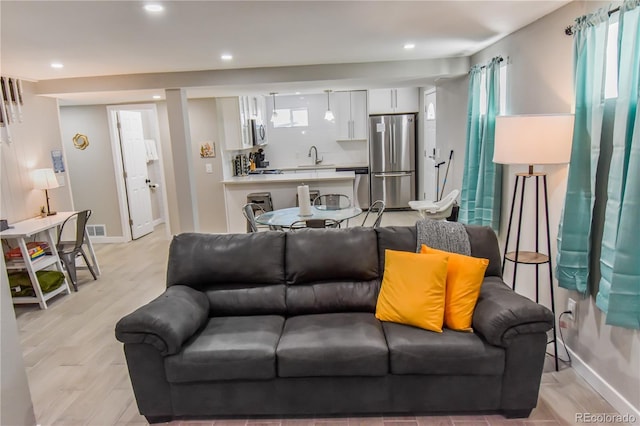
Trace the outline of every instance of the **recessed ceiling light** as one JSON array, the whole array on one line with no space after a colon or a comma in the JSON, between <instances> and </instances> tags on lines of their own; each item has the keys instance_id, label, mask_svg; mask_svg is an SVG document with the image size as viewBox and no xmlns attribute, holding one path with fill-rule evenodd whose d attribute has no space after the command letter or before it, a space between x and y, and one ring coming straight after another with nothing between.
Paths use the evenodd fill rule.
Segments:
<instances>
[{"instance_id":1,"label":"recessed ceiling light","mask_svg":"<svg viewBox=\"0 0 640 426\"><path fill-rule=\"evenodd\" d=\"M156 13L161 12L165 9L164 8L162 5L158 4L148 4L144 6L144 9L148 12Z\"/></svg>"},{"instance_id":2,"label":"recessed ceiling light","mask_svg":"<svg viewBox=\"0 0 640 426\"><path fill-rule=\"evenodd\" d=\"M153 95L153 99L161 99L161 96L159 95Z\"/></svg>"},{"instance_id":3,"label":"recessed ceiling light","mask_svg":"<svg viewBox=\"0 0 640 426\"><path fill-rule=\"evenodd\" d=\"M411 50L409 49L413 49L415 48L415 44L411 43L407 43L404 45L404 49Z\"/></svg>"},{"instance_id":4,"label":"recessed ceiling light","mask_svg":"<svg viewBox=\"0 0 640 426\"><path fill-rule=\"evenodd\" d=\"M229 61L233 59L233 56L230 54L222 54L221 57L221 59L225 61Z\"/></svg>"},{"instance_id":5,"label":"recessed ceiling light","mask_svg":"<svg viewBox=\"0 0 640 426\"><path fill-rule=\"evenodd\" d=\"M51 67L54 68L59 69L64 67L65 66L61 63L56 62L52 63L51 62Z\"/></svg>"}]
</instances>

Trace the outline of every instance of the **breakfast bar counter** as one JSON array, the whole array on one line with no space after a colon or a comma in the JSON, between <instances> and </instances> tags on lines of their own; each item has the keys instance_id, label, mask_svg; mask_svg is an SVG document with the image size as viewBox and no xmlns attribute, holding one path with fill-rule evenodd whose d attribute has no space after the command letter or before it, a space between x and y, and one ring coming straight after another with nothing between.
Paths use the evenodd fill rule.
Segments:
<instances>
[{"instance_id":1,"label":"breakfast bar counter","mask_svg":"<svg viewBox=\"0 0 640 426\"><path fill-rule=\"evenodd\" d=\"M274 209L287 208L296 206L297 185L308 185L311 190L317 190L321 194L338 193L348 195L353 201L355 176L354 172L315 171L307 172L250 175L223 179L227 221L227 232L234 233L246 233L246 221L242 214L242 206L247 203L247 194L259 192L270 192Z\"/></svg>"},{"instance_id":2,"label":"breakfast bar counter","mask_svg":"<svg viewBox=\"0 0 640 426\"><path fill-rule=\"evenodd\" d=\"M225 179L222 183L226 185L245 184L270 184L278 182L300 182L327 181L354 180L355 176L354 172L316 171L312 172L305 172L269 174L254 174L246 176L238 176Z\"/></svg>"}]
</instances>

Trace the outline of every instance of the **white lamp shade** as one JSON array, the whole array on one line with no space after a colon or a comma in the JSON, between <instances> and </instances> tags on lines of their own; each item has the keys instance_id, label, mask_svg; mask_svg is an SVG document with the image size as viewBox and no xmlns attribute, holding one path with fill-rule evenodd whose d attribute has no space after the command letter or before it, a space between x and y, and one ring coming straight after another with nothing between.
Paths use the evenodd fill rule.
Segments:
<instances>
[{"instance_id":1,"label":"white lamp shade","mask_svg":"<svg viewBox=\"0 0 640 426\"><path fill-rule=\"evenodd\" d=\"M45 168L43 169L37 169L32 172L32 174L34 189L51 189L59 187L58 181L52 168Z\"/></svg>"},{"instance_id":2,"label":"white lamp shade","mask_svg":"<svg viewBox=\"0 0 640 426\"><path fill-rule=\"evenodd\" d=\"M496 117L494 156L493 162L503 164L525 164L529 165L544 164L566 164L570 160L574 118L573 114L559 114L555 115L534 115L500 116Z\"/></svg>"}]
</instances>

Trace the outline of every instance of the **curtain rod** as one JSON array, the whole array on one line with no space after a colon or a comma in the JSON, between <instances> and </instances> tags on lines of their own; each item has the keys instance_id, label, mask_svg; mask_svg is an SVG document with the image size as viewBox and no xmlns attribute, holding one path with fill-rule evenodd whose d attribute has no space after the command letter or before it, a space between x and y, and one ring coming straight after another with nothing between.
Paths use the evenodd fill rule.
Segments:
<instances>
[{"instance_id":1,"label":"curtain rod","mask_svg":"<svg viewBox=\"0 0 640 426\"><path fill-rule=\"evenodd\" d=\"M501 55L500 57L499 55L498 59L498 63L502 62L504 60ZM479 68L482 69L483 69L487 67L487 65L484 65Z\"/></svg>"},{"instance_id":2,"label":"curtain rod","mask_svg":"<svg viewBox=\"0 0 640 426\"><path fill-rule=\"evenodd\" d=\"M574 26L572 25L565 28L565 35L570 36L574 35L574 30L573 32ZM620 11L620 7L617 7L609 11L608 12L608 16L610 16L615 13Z\"/></svg>"}]
</instances>

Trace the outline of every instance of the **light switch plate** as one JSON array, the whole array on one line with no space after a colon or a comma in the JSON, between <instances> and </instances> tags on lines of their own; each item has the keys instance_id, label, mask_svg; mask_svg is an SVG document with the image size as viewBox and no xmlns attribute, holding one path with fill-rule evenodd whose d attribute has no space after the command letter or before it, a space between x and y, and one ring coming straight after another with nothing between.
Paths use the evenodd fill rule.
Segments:
<instances>
[{"instance_id":1,"label":"light switch plate","mask_svg":"<svg viewBox=\"0 0 640 426\"><path fill-rule=\"evenodd\" d=\"M211 163L206 163L205 165L205 169L206 173L213 173L213 167Z\"/></svg>"}]
</instances>

